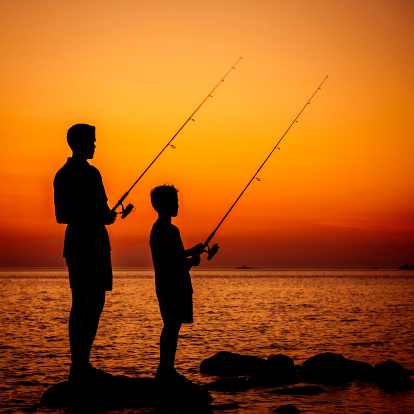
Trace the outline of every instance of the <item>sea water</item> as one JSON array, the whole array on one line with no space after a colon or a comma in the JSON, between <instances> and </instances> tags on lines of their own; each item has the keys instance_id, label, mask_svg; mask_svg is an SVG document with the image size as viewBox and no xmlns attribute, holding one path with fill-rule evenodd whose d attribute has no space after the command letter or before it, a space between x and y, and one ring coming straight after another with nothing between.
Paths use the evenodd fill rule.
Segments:
<instances>
[{"instance_id":1,"label":"sea water","mask_svg":"<svg viewBox=\"0 0 414 414\"><path fill-rule=\"evenodd\" d=\"M201 361L220 351L228 351L265 358L271 355L282 354L292 357L297 365L314 355L323 352L337 352L348 358L375 364L391 359L410 369L414 369L414 271L391 269L321 269L228 269L192 271L194 294L194 324L184 324L181 330L176 359L176 369L194 382L205 384L217 378L198 372ZM0 270L0 413L39 412L66 412L38 407L42 393L53 384L66 380L70 365L70 358L67 328L71 299L66 270L37 270ZM154 288L154 278L152 269L136 270L114 270L114 290L108 293L97 336L92 350L91 361L94 366L113 374L135 377L154 376L158 362L158 343L162 325ZM305 413L414 413L414 392L386 392L369 383L352 382L348 385L324 388L328 391L316 396L280 396L270 393L271 389L259 388L235 393L211 392L216 405L232 403L239 407L217 413L244 414L269 413L281 405L292 404ZM115 411L120 414L157 412L150 409L126 409Z\"/></svg>"}]
</instances>

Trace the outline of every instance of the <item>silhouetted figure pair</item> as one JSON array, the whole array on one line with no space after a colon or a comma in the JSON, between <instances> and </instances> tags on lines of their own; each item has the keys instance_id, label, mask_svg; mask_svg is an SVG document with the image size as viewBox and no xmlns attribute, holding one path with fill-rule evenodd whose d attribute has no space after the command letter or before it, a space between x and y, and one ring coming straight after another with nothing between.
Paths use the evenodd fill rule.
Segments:
<instances>
[{"instance_id":1,"label":"silhouetted figure pair","mask_svg":"<svg viewBox=\"0 0 414 414\"><path fill-rule=\"evenodd\" d=\"M93 368L89 362L91 349L98 327L100 317L105 301L105 292L112 290L112 272L109 237L105 226L114 223L116 216L108 207L106 194L99 171L86 161L93 158L95 147L95 127L85 124L77 124L68 129L67 140L73 153L66 163L57 173L54 180L54 197L56 218L57 222L67 224L63 255L68 266L70 286L72 291L72 304L69 321L69 334L72 363L68 380L83 381L105 375L104 371ZM179 332L182 323L193 323L192 295L193 291L189 271L192 266L197 266L200 262L200 255L204 250L202 242L189 250L184 249L178 228L171 224L171 218L178 215L178 201L177 190L172 186L165 185L154 188L151 192L151 201L154 208L158 213L158 219L153 226L150 238L150 242L155 272L156 292L164 325L160 339L160 363L155 377L163 382L183 378L174 370L174 364Z\"/></svg>"},{"instance_id":2,"label":"silhouetted figure pair","mask_svg":"<svg viewBox=\"0 0 414 414\"><path fill-rule=\"evenodd\" d=\"M107 199L101 176L98 170L86 161L93 158L95 149L95 127L84 124L76 124L69 129L67 135L67 141L73 153L66 163L57 173L54 180L54 197L56 218L57 222L67 224L64 246L64 255L68 267L70 284L72 295L72 304L69 321L69 335L72 364L69 376L69 380L86 379L104 373L90 365L89 358L91 349L97 330L101 313L105 302L105 292L112 290L112 272L109 237L105 226L114 223L117 213L111 213L107 203Z\"/></svg>"}]
</instances>

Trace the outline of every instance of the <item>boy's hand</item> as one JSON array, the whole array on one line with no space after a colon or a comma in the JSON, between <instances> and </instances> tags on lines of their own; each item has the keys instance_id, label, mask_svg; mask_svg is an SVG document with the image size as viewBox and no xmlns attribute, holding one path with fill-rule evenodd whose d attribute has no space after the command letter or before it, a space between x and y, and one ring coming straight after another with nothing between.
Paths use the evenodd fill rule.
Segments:
<instances>
[{"instance_id":1,"label":"boy's hand","mask_svg":"<svg viewBox=\"0 0 414 414\"><path fill-rule=\"evenodd\" d=\"M201 255L204 251L204 247L203 243L202 243L197 244L197 245L190 249L191 253L191 256L197 256Z\"/></svg>"},{"instance_id":2,"label":"boy's hand","mask_svg":"<svg viewBox=\"0 0 414 414\"><path fill-rule=\"evenodd\" d=\"M199 265L200 263L200 256L198 255L196 255L191 257L191 266L195 266L195 267Z\"/></svg>"}]
</instances>

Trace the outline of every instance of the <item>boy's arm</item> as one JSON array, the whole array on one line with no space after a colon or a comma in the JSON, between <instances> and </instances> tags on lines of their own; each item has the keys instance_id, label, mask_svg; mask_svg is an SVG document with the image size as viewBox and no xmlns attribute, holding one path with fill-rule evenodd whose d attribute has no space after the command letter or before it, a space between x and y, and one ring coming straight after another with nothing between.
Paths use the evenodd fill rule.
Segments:
<instances>
[{"instance_id":1,"label":"boy's arm","mask_svg":"<svg viewBox=\"0 0 414 414\"><path fill-rule=\"evenodd\" d=\"M198 255L196 255L189 258L186 258L186 265L188 270L190 270L193 266L195 267L199 265L200 263L200 256Z\"/></svg>"},{"instance_id":2,"label":"boy's arm","mask_svg":"<svg viewBox=\"0 0 414 414\"><path fill-rule=\"evenodd\" d=\"M186 263L188 270L192 267L194 266L198 266L200 263L200 256L204 251L204 244L200 243L190 249L186 250L185 251L186 259Z\"/></svg>"},{"instance_id":3,"label":"boy's arm","mask_svg":"<svg viewBox=\"0 0 414 414\"><path fill-rule=\"evenodd\" d=\"M195 246L187 250L185 250L185 257L196 256L197 256L201 255L204 251L204 247L203 243L200 243Z\"/></svg>"}]
</instances>

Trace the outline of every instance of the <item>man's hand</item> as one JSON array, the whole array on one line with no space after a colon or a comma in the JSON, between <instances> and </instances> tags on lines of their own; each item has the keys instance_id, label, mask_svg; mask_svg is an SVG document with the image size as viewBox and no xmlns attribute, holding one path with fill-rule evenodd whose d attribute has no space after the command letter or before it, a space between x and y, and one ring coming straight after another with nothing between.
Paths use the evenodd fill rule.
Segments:
<instances>
[{"instance_id":1,"label":"man's hand","mask_svg":"<svg viewBox=\"0 0 414 414\"><path fill-rule=\"evenodd\" d=\"M107 225L109 225L114 223L116 219L118 213L114 211L110 211L109 218L108 216L107 222L104 223Z\"/></svg>"}]
</instances>

